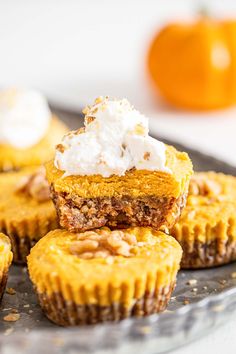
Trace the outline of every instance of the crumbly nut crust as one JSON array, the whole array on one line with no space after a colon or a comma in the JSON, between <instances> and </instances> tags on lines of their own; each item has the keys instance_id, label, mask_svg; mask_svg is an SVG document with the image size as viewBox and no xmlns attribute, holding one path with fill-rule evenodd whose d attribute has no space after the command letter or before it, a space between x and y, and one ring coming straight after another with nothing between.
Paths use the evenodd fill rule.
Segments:
<instances>
[{"instance_id":1,"label":"crumbly nut crust","mask_svg":"<svg viewBox=\"0 0 236 354\"><path fill-rule=\"evenodd\" d=\"M26 258L29 254L30 253L30 249L35 245L37 241L40 237L35 236L35 240L28 237L20 237L16 234L14 235L9 233L9 237L11 241L13 256L13 262L17 264L25 264L26 262Z\"/></svg>"},{"instance_id":2,"label":"crumbly nut crust","mask_svg":"<svg viewBox=\"0 0 236 354\"><path fill-rule=\"evenodd\" d=\"M135 299L130 307L128 307L124 304L115 303L110 306L88 305L77 305L76 303L69 301L65 301L61 293L54 293L50 296L45 293L37 293L39 302L47 317L53 322L62 326L69 326L89 324L94 324L99 322L112 321L117 321L134 316L141 317L164 311L167 305L176 283L171 283L170 285L160 289L154 294L146 293L141 299Z\"/></svg>"},{"instance_id":3,"label":"crumbly nut crust","mask_svg":"<svg viewBox=\"0 0 236 354\"><path fill-rule=\"evenodd\" d=\"M2 274L0 280L0 302L2 298L6 287L8 276L8 269L5 269Z\"/></svg>"},{"instance_id":4,"label":"crumbly nut crust","mask_svg":"<svg viewBox=\"0 0 236 354\"><path fill-rule=\"evenodd\" d=\"M205 268L223 265L223 264L227 264L236 260L236 241L230 238L227 240L213 240L208 243L201 242L196 240L191 243L185 241L179 242L183 250L183 255L181 263L181 268L186 269L201 268Z\"/></svg>"},{"instance_id":5,"label":"crumbly nut crust","mask_svg":"<svg viewBox=\"0 0 236 354\"><path fill-rule=\"evenodd\" d=\"M186 202L186 194L181 195L178 199L165 197L159 198L152 196L133 198L128 196L114 197L83 198L75 196L74 198L65 193L57 193L51 185L51 193L59 218L60 226L72 232L80 232L102 227L106 225L111 228L126 228L132 226L147 226L159 229L164 226L171 228L179 217Z\"/></svg>"}]
</instances>

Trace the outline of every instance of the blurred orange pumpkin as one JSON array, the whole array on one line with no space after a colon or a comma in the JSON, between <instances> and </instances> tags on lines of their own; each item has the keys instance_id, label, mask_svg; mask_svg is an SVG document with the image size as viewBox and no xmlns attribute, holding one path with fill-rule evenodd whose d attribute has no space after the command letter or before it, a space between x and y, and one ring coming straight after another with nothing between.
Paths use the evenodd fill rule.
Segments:
<instances>
[{"instance_id":1,"label":"blurred orange pumpkin","mask_svg":"<svg viewBox=\"0 0 236 354\"><path fill-rule=\"evenodd\" d=\"M208 18L203 18L196 22L183 24L179 23L168 25L157 34L151 44L148 54L148 70L154 84L155 91L160 92L167 101L178 107L198 110L219 108L228 106L236 103L236 21L218 21Z\"/></svg>"}]
</instances>

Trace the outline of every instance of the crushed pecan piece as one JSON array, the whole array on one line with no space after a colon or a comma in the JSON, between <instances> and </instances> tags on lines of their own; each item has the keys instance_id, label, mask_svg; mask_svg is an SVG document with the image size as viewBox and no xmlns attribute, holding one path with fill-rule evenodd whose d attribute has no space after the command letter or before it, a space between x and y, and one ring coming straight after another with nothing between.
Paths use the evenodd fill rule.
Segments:
<instances>
[{"instance_id":1,"label":"crushed pecan piece","mask_svg":"<svg viewBox=\"0 0 236 354\"><path fill-rule=\"evenodd\" d=\"M82 112L84 115L88 114L88 113L90 110L90 106L86 106L82 111Z\"/></svg>"},{"instance_id":2,"label":"crushed pecan piece","mask_svg":"<svg viewBox=\"0 0 236 354\"><path fill-rule=\"evenodd\" d=\"M99 104L100 103L104 100L103 96L100 96L95 99L95 104Z\"/></svg>"},{"instance_id":3,"label":"crushed pecan piece","mask_svg":"<svg viewBox=\"0 0 236 354\"><path fill-rule=\"evenodd\" d=\"M59 144L57 145L56 146L56 150L57 150L62 153L64 153L65 149L65 146L63 144Z\"/></svg>"},{"instance_id":4,"label":"crushed pecan piece","mask_svg":"<svg viewBox=\"0 0 236 354\"><path fill-rule=\"evenodd\" d=\"M85 127L82 127L80 128L74 132L76 135L83 134L85 131Z\"/></svg>"},{"instance_id":5,"label":"crushed pecan piece","mask_svg":"<svg viewBox=\"0 0 236 354\"><path fill-rule=\"evenodd\" d=\"M146 160L149 160L150 158L150 152L145 152L143 157L145 161Z\"/></svg>"},{"instance_id":6,"label":"crushed pecan piece","mask_svg":"<svg viewBox=\"0 0 236 354\"><path fill-rule=\"evenodd\" d=\"M98 109L98 105L101 110L105 110L107 106L108 96L102 97L104 96L99 96L101 97L96 98L93 105L91 106L86 106L82 111L85 116L85 122L88 124L96 118L94 116L96 112L97 114Z\"/></svg>"},{"instance_id":7,"label":"crushed pecan piece","mask_svg":"<svg viewBox=\"0 0 236 354\"><path fill-rule=\"evenodd\" d=\"M31 175L25 176L23 176L19 183L17 185L15 189L16 194L17 193L23 193L33 198L39 202L43 202L49 200L50 200L50 190L49 185L46 179L45 170L44 168L39 168L36 172Z\"/></svg>"},{"instance_id":8,"label":"crushed pecan piece","mask_svg":"<svg viewBox=\"0 0 236 354\"><path fill-rule=\"evenodd\" d=\"M221 186L216 182L202 177L194 176L193 176L190 182L189 189L189 195L193 195L198 196L196 195L203 196L218 196L221 192Z\"/></svg>"},{"instance_id":9,"label":"crushed pecan piece","mask_svg":"<svg viewBox=\"0 0 236 354\"><path fill-rule=\"evenodd\" d=\"M85 123L88 124L89 124L95 120L95 117L91 116L86 116L85 119Z\"/></svg>"},{"instance_id":10,"label":"crushed pecan piece","mask_svg":"<svg viewBox=\"0 0 236 354\"><path fill-rule=\"evenodd\" d=\"M11 288L7 288L6 291L6 293L10 295L15 295L16 293L15 289L10 287Z\"/></svg>"},{"instance_id":11,"label":"crushed pecan piece","mask_svg":"<svg viewBox=\"0 0 236 354\"><path fill-rule=\"evenodd\" d=\"M130 234L120 230L109 231L105 229L94 231L88 231L77 235L77 240L71 245L70 250L71 253L83 259L101 258L108 259L111 263L111 256L120 255L125 257L129 257L133 255L133 250L135 246L139 246L135 235Z\"/></svg>"},{"instance_id":12,"label":"crushed pecan piece","mask_svg":"<svg viewBox=\"0 0 236 354\"><path fill-rule=\"evenodd\" d=\"M192 286L197 284L197 279L192 279L188 280L186 284Z\"/></svg>"},{"instance_id":13,"label":"crushed pecan piece","mask_svg":"<svg viewBox=\"0 0 236 354\"><path fill-rule=\"evenodd\" d=\"M14 322L20 319L20 314L18 313L11 313L3 317L3 320L9 322Z\"/></svg>"}]
</instances>

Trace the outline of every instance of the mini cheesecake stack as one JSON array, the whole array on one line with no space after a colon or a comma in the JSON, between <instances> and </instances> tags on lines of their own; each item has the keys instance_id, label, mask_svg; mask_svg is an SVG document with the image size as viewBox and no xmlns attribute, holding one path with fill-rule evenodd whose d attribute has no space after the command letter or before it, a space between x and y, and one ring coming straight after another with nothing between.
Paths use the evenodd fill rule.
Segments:
<instances>
[{"instance_id":1,"label":"mini cheesecake stack","mask_svg":"<svg viewBox=\"0 0 236 354\"><path fill-rule=\"evenodd\" d=\"M56 147L53 159L45 164L46 169L38 166L45 160L45 138L37 147L21 150L0 144L0 168L11 171L0 173L0 187L3 192L0 196L0 231L8 235L0 234L0 297L4 292L9 267L13 258L16 263L28 263L29 274L41 306L47 317L55 323L64 326L86 324L108 321L116 321L133 316L144 316L164 311L175 286L179 268L200 268L217 266L236 260L236 177L213 172L197 173L193 175L192 164L188 155L149 137L147 119L133 108L126 100L117 101L99 97L92 106L86 108L84 128L67 133ZM58 131L53 138L67 130L58 120ZM47 135L51 153L51 134Z\"/></svg>"},{"instance_id":2,"label":"mini cheesecake stack","mask_svg":"<svg viewBox=\"0 0 236 354\"><path fill-rule=\"evenodd\" d=\"M235 205L236 181L235 177L212 173L196 173L191 179L192 171L191 162L187 154L176 151L173 147L164 146L165 158L159 153L163 147L150 140L145 133L145 123L136 123L122 146L121 156L116 156L115 168L107 158L108 151L104 148L98 152L97 142L102 143L99 130L106 131L112 119L117 122L122 119L117 112L121 109L107 99L99 98L92 107L87 108L85 114L85 127L77 131L70 132L57 147L54 160L46 164L47 179L50 185L52 199L57 212L59 223L62 228L50 232L34 246L28 258L29 273L41 305L48 318L59 325L76 325L118 320L133 316L145 316L165 310L176 282L177 273L181 262L182 268L200 268L224 264L236 259L236 240ZM131 159L138 163L121 174L124 156L135 147L128 147L131 140L137 145ZM115 137L111 137L110 144L114 143ZM117 131L114 125L111 131Z\"/></svg>"},{"instance_id":3,"label":"mini cheesecake stack","mask_svg":"<svg viewBox=\"0 0 236 354\"><path fill-rule=\"evenodd\" d=\"M149 137L145 127L146 121L124 101L110 101L106 98L98 98L94 105L85 111L85 127L77 131L70 132L56 148L54 160L46 164L47 178L50 184L51 194L58 216L59 223L62 228L50 232L34 246L28 258L29 273L37 293L40 304L48 318L59 325L76 325L119 320L133 316L144 316L163 311L166 307L176 282L176 278L180 265L182 251L178 242L172 237L159 230L173 227L185 205L192 168L191 161L187 155ZM119 153L111 164L109 158L117 152L117 136L111 137L105 133L108 128L111 136L117 125L127 133L129 138L122 136L125 142L120 144ZM131 163L136 159L138 168L134 166L122 172L120 171L130 158ZM132 153L132 147L128 147L133 138L138 150ZM103 142L104 136L111 141L109 147ZM127 124L123 118L131 120L125 130L122 124ZM98 149L98 142L103 149ZM115 122L110 128L111 121Z\"/></svg>"}]
</instances>

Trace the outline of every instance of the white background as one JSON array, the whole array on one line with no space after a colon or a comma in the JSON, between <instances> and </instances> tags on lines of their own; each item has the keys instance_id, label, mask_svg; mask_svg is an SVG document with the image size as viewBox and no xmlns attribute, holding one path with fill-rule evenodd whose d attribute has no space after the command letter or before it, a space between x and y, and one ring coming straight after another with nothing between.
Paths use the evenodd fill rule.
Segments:
<instances>
[{"instance_id":1,"label":"white background","mask_svg":"<svg viewBox=\"0 0 236 354\"><path fill-rule=\"evenodd\" d=\"M149 42L156 30L166 21L178 18L190 18L204 2L215 16L236 15L236 1L218 0L207 1L179 0L67 0L0 0L0 86L17 85L39 88L55 103L79 109L99 95L106 94L118 97L127 97L138 108L151 117L151 130L222 158L236 165L236 108L204 115L185 113L168 108L163 104L154 102L146 81L145 64L145 52ZM175 354L236 353L236 320L235 320L199 341L179 350Z\"/></svg>"},{"instance_id":2,"label":"white background","mask_svg":"<svg viewBox=\"0 0 236 354\"><path fill-rule=\"evenodd\" d=\"M153 100L147 84L145 66L145 51L155 31L164 23L173 19L193 17L203 4L207 5L212 15L219 16L236 14L236 0L222 0L203 1L185 0L49 0L0 0L0 86L15 85L31 86L41 89L52 100L63 105L78 108L89 102L99 95L106 94L117 97L127 97L136 106L151 117L151 126L153 131L164 136L173 138L185 143L190 143L194 147L227 160L236 165L236 141L235 137L236 127L236 110L223 111L207 115L199 119L198 115L172 111L164 105Z\"/></svg>"}]
</instances>

